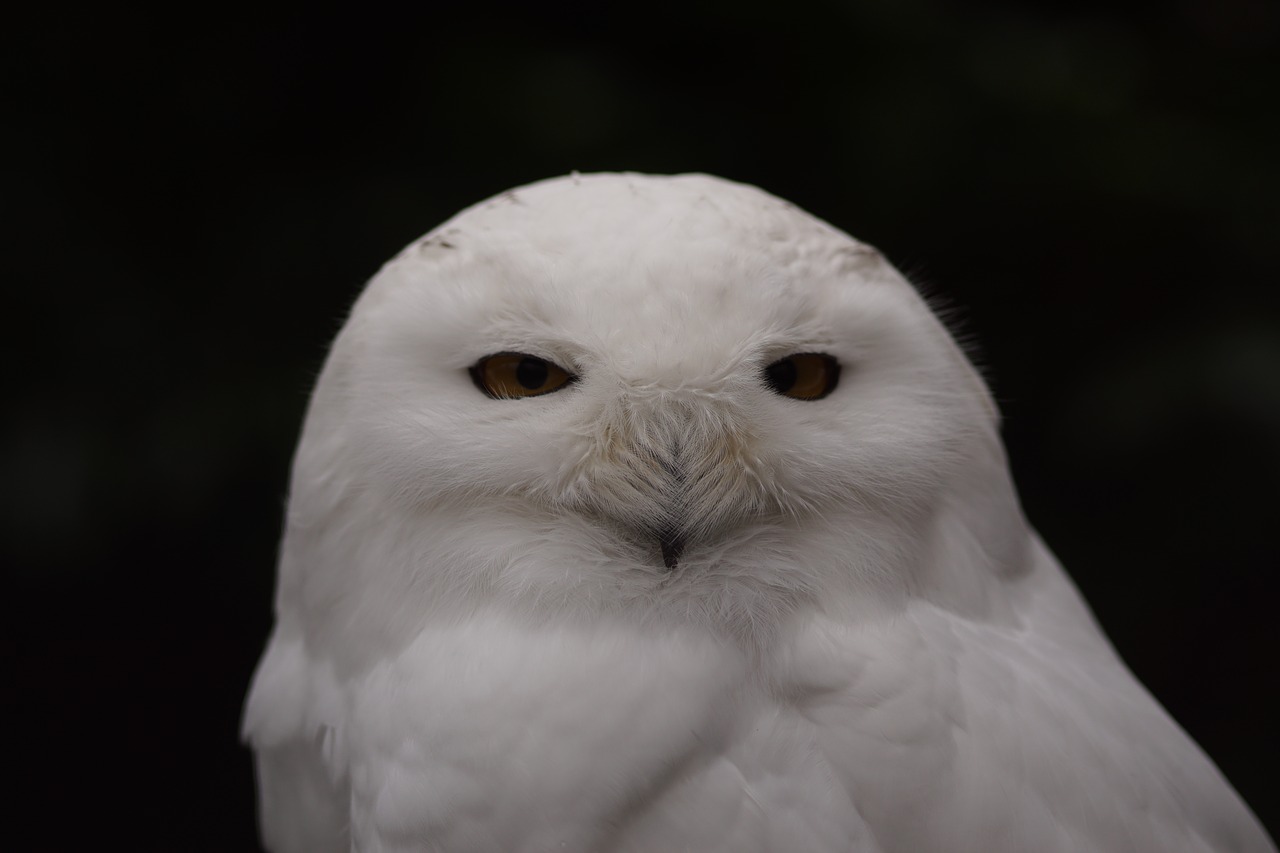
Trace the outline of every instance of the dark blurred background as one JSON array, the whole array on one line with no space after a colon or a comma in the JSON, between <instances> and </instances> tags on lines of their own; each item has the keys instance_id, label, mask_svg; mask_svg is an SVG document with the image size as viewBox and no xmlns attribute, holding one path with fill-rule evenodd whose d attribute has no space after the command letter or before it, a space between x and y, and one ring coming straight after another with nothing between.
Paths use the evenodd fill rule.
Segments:
<instances>
[{"instance_id":1,"label":"dark blurred background","mask_svg":"<svg viewBox=\"0 0 1280 853\"><path fill-rule=\"evenodd\" d=\"M706 171L760 185L880 247L949 313L987 373L1006 416L1005 435L1027 514L1068 567L1131 667L1218 763L1274 834L1280 826L1276 588L1280 407L1280 7L1260 0L1195 0L1127 7L1108 2L700 2L664 6L417 4L412 11L323 5L244 13L176 6L171 13L54 7L8 22L4 194L10 297L2 431L4 608L15 680L8 700L20 788L9 836L38 832L39 849L73 849L112 839L136 850L254 850L252 764L236 737L242 696L270 625L274 561L290 457L311 383L351 300L384 259L461 207L514 185L575 170Z\"/></svg>"}]
</instances>

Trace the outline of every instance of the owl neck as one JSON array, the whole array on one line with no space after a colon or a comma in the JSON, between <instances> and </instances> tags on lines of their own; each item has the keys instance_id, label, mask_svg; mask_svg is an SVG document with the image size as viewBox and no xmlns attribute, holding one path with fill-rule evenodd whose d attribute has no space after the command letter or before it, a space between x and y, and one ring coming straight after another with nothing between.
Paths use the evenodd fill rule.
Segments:
<instances>
[{"instance_id":1,"label":"owl neck","mask_svg":"<svg viewBox=\"0 0 1280 853\"><path fill-rule=\"evenodd\" d=\"M585 518L532 508L510 501L487 505L484 512L463 504L422 506L403 504L335 475L294 493L281 559L280 620L306 626L312 642L329 649L339 668L359 668L414 639L424 628L493 607L534 623L581 622L604 618L691 625L755 646L763 645L796 612L825 609L857 621L883 618L917 598L977 620L1010 619L1009 586L1026 568L1031 541L997 441L953 479L934 504L912 513L834 514L785 526L757 525L667 572L658 560L637 558L633 545L621 542Z\"/></svg>"}]
</instances>

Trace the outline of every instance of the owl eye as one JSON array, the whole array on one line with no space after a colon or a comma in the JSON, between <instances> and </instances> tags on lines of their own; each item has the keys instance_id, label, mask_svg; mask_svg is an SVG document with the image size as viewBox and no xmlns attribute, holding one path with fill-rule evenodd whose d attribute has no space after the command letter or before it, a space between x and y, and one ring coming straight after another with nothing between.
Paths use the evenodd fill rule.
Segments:
<instances>
[{"instance_id":1,"label":"owl eye","mask_svg":"<svg viewBox=\"0 0 1280 853\"><path fill-rule=\"evenodd\" d=\"M814 353L798 353L775 362L764 369L764 380L773 391L784 396L802 400L816 400L826 396L836 387L840 373L840 364L830 355Z\"/></svg>"},{"instance_id":2,"label":"owl eye","mask_svg":"<svg viewBox=\"0 0 1280 853\"><path fill-rule=\"evenodd\" d=\"M481 358L469 371L477 387L489 396L498 399L522 398L538 396L560 390L577 378L554 363L534 356L518 353L499 353Z\"/></svg>"}]
</instances>

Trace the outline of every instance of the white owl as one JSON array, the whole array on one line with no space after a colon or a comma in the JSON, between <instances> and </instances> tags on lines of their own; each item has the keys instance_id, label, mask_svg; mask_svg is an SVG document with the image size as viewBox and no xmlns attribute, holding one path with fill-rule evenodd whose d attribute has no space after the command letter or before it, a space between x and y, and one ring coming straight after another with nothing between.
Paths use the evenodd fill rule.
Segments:
<instances>
[{"instance_id":1,"label":"white owl","mask_svg":"<svg viewBox=\"0 0 1280 853\"><path fill-rule=\"evenodd\" d=\"M524 187L467 210L402 252L374 277L338 338L314 394L294 466L273 633L248 698L244 731L257 756L262 834L271 851L874 851L999 853L1003 851L1274 851L1263 829L1210 761L1125 669L1061 568L1021 515L998 435L998 415L980 378L910 285L876 251L790 205L751 187L704 176L576 175Z\"/></svg>"}]
</instances>

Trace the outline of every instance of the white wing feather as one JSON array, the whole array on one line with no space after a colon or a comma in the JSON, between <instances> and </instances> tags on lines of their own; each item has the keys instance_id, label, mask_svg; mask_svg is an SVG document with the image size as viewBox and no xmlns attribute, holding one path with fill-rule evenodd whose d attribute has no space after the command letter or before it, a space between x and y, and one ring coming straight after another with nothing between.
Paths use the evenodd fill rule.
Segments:
<instances>
[{"instance_id":1,"label":"white wing feather","mask_svg":"<svg viewBox=\"0 0 1280 853\"><path fill-rule=\"evenodd\" d=\"M884 620L853 626L808 613L763 666L710 636L676 632L658 636L623 623L538 628L496 611L423 633L398 655L339 688L324 668L305 660L299 642L276 638L250 704L247 728L259 751L266 839L281 852L347 849L346 821L360 851L589 851L880 851L1015 853L1022 851L1266 851L1274 849L1210 762L1124 669L1049 553L1037 547L1034 570L1019 583L1014 624L973 621L919 600Z\"/></svg>"},{"instance_id":2,"label":"white wing feather","mask_svg":"<svg viewBox=\"0 0 1280 853\"><path fill-rule=\"evenodd\" d=\"M1026 526L1009 481L993 407L980 380L907 284L874 251L760 191L704 177L652 178L612 175L550 181L479 205L409 248L369 286L338 340L314 396L296 463L277 604L279 621L250 691L243 729L257 756L263 841L276 853L343 851L649 851L988 853L1107 851L1275 851L1265 832L1213 765L1123 666L1053 557ZM680 466L663 467L660 454L693 441L709 454L697 489L709 539L676 577L628 538L675 492L645 490ZM469 385L465 368L479 356L515 344L596 365L578 392L546 406L494 403ZM810 346L839 350L852 367L826 409L773 397L757 378L762 358Z\"/></svg>"}]
</instances>

